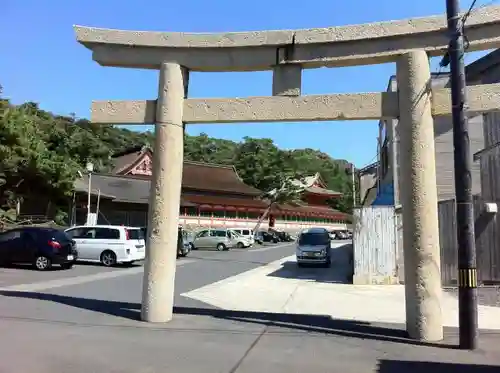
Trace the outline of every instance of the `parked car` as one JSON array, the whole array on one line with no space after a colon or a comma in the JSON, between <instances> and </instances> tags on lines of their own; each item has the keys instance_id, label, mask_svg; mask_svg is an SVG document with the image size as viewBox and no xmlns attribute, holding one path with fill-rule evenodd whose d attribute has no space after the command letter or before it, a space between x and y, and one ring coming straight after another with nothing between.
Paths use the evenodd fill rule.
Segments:
<instances>
[{"instance_id":1,"label":"parked car","mask_svg":"<svg viewBox=\"0 0 500 373\"><path fill-rule=\"evenodd\" d=\"M235 247L244 247L249 244L244 237L237 235L229 229L205 229L196 233L190 243L192 250L201 249L215 249L219 251L225 251Z\"/></svg>"},{"instance_id":2,"label":"parked car","mask_svg":"<svg viewBox=\"0 0 500 373\"><path fill-rule=\"evenodd\" d=\"M255 242L254 233L252 229L232 228L231 227L231 231L235 232L248 240L250 244L250 246L254 244Z\"/></svg>"},{"instance_id":3,"label":"parked car","mask_svg":"<svg viewBox=\"0 0 500 373\"><path fill-rule=\"evenodd\" d=\"M185 230L180 226L178 227L177 244L177 258L181 257L185 257L190 253L191 249L189 242L187 238L187 234ZM147 227L141 227L140 229L142 230L144 237L145 243L147 240Z\"/></svg>"},{"instance_id":4,"label":"parked car","mask_svg":"<svg viewBox=\"0 0 500 373\"><path fill-rule=\"evenodd\" d=\"M264 242L264 238L261 231L259 231L254 233L254 241L260 245L262 245Z\"/></svg>"},{"instance_id":5,"label":"parked car","mask_svg":"<svg viewBox=\"0 0 500 373\"><path fill-rule=\"evenodd\" d=\"M177 258L181 257L185 257L190 253L191 249L189 242L187 238L187 235L183 228L179 226L178 228L177 245Z\"/></svg>"},{"instance_id":6,"label":"parked car","mask_svg":"<svg viewBox=\"0 0 500 373\"><path fill-rule=\"evenodd\" d=\"M274 233L266 231L258 231L256 235L256 241L259 242L268 242L277 243L280 241L279 239Z\"/></svg>"},{"instance_id":7,"label":"parked car","mask_svg":"<svg viewBox=\"0 0 500 373\"><path fill-rule=\"evenodd\" d=\"M332 231L332 235L333 234L335 238L333 239L341 240L345 240L351 238L351 237L348 233L348 231L342 230L334 230L336 231Z\"/></svg>"},{"instance_id":8,"label":"parked car","mask_svg":"<svg viewBox=\"0 0 500 373\"><path fill-rule=\"evenodd\" d=\"M340 232L342 236L342 239L352 239L352 232L351 232L348 230L341 230Z\"/></svg>"},{"instance_id":9,"label":"parked car","mask_svg":"<svg viewBox=\"0 0 500 373\"><path fill-rule=\"evenodd\" d=\"M70 228L64 232L75 241L79 255L78 260L92 262L99 262L108 267L113 266L120 263L130 265L145 258L145 243L143 231L140 227L114 226L112 225L97 225L95 226L77 226Z\"/></svg>"},{"instance_id":10,"label":"parked car","mask_svg":"<svg viewBox=\"0 0 500 373\"><path fill-rule=\"evenodd\" d=\"M273 234L276 235L281 242L290 242L294 241L294 240L291 235L287 232L283 231L272 231Z\"/></svg>"},{"instance_id":11,"label":"parked car","mask_svg":"<svg viewBox=\"0 0 500 373\"><path fill-rule=\"evenodd\" d=\"M31 227L25 227L10 230L0 233L0 262L3 264L31 264L38 270L48 270L54 265L60 265L62 269L70 269L73 265L78 257L78 253L75 247L75 242L62 231L53 228Z\"/></svg>"},{"instance_id":12,"label":"parked car","mask_svg":"<svg viewBox=\"0 0 500 373\"><path fill-rule=\"evenodd\" d=\"M303 231L300 234L297 241L296 254L297 265L300 267L306 264L322 264L327 267L331 267L331 239L328 231L323 228L311 228Z\"/></svg>"},{"instance_id":13,"label":"parked car","mask_svg":"<svg viewBox=\"0 0 500 373\"><path fill-rule=\"evenodd\" d=\"M229 229L230 237L235 243L234 245L233 243L233 247L240 248L246 248L251 247L254 243L255 241L253 237L244 236L232 229Z\"/></svg>"}]
</instances>

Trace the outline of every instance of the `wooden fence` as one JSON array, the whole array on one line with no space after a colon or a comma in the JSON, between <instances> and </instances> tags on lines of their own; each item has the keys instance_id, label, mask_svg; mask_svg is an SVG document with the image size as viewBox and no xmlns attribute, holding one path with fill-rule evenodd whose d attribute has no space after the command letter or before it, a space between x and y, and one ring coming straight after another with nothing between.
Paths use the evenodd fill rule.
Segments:
<instances>
[{"instance_id":1,"label":"wooden fence","mask_svg":"<svg viewBox=\"0 0 500 373\"><path fill-rule=\"evenodd\" d=\"M500 283L500 219L497 219L495 214L491 214L484 211L484 202L476 195L474 202L475 224L474 223L477 260L478 282L482 284L489 284ZM453 286L457 284L457 274L458 262L457 251L458 245L456 231L456 208L455 199L440 201L438 205L440 242L441 250L441 273L443 286Z\"/></svg>"}]
</instances>

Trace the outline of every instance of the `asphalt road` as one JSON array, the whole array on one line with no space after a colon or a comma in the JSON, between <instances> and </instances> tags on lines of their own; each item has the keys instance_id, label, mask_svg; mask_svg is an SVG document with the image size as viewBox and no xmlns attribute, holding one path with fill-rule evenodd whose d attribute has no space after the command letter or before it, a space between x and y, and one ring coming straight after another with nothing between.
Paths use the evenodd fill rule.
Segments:
<instances>
[{"instance_id":1,"label":"asphalt road","mask_svg":"<svg viewBox=\"0 0 500 373\"><path fill-rule=\"evenodd\" d=\"M405 339L402 332L389 326L372 326L359 329L319 316L275 314L221 310L179 295L294 254L294 245L277 245L225 252L193 251L189 257L178 260L174 320L166 325L152 325L138 321L142 278L142 267L108 269L93 265L79 265L69 271L55 271L44 273L18 268L0 269L0 373L132 372L136 373L167 372L241 373L252 372L375 372L435 372L443 370L497 372L500 364L498 349L500 338L494 334L482 336L482 351L471 353L441 347L416 345ZM454 341L457 337L451 331L446 341ZM470 363L491 364L480 369ZM424 361L441 361L447 364L428 363Z\"/></svg>"}]
</instances>

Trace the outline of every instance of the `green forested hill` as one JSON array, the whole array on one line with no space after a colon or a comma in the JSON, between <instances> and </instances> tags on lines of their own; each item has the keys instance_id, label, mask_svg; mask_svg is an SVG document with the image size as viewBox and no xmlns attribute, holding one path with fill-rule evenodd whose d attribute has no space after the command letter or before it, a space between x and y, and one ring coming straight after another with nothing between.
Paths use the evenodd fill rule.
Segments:
<instances>
[{"instance_id":1,"label":"green forested hill","mask_svg":"<svg viewBox=\"0 0 500 373\"><path fill-rule=\"evenodd\" d=\"M88 160L95 164L96 171L106 172L113 166L111 155L135 146L153 144L153 135L148 132L142 133L108 125L95 125L86 120L69 116L59 116L39 109L38 104L30 102L17 106L12 105L0 96L0 183L1 213L13 208L19 197L33 190L51 197L57 203L67 207L66 198L71 192L72 186L78 170L83 168ZM336 203L336 207L343 211L350 210L351 189L350 176L346 174L347 161L333 159L325 153L311 149L284 150L278 149L271 139L260 139L246 138L241 142L211 138L204 134L197 136L186 135L185 144L185 158L189 160L225 164L233 164L245 182L262 190L267 191L280 185L285 177L305 176L320 172L330 188L345 193L344 199Z\"/></svg>"}]
</instances>

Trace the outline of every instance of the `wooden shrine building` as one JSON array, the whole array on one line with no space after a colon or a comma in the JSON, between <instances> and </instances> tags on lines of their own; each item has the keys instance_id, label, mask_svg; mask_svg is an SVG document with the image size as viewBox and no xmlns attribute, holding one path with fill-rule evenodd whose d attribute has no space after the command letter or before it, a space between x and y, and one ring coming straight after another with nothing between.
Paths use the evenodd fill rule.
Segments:
<instances>
[{"instance_id":1,"label":"wooden shrine building","mask_svg":"<svg viewBox=\"0 0 500 373\"><path fill-rule=\"evenodd\" d=\"M207 226L245 227L253 228L268 206L267 202L261 199L262 191L246 184L241 180L233 166L184 161L180 218L180 224L188 227ZM99 198L99 224L120 224L138 226L146 225L150 187L152 156L151 150L145 147L132 149L114 156L114 169L108 174L93 173L91 177L91 211L96 213ZM276 205L272 211L277 229L294 230L310 226L321 226L344 229L347 215L333 209L326 204L326 199L341 197L340 193L328 190L321 176L318 174L307 178L301 185L304 191L302 196L303 202L299 204ZM88 175L83 176L75 182L75 205L72 222L80 224L86 222L88 183ZM266 228L268 223L266 220L261 227Z\"/></svg>"}]
</instances>

